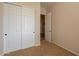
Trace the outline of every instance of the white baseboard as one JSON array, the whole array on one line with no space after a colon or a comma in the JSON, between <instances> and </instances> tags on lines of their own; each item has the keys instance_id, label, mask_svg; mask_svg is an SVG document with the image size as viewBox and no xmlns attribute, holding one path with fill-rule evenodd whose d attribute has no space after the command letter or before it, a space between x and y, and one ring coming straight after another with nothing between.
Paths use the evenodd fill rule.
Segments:
<instances>
[{"instance_id":1,"label":"white baseboard","mask_svg":"<svg viewBox=\"0 0 79 59\"><path fill-rule=\"evenodd\" d=\"M79 56L79 53L73 51L67 48L62 46L59 44L55 42L53 42L53 43L62 48L67 50L76 55Z\"/></svg>"},{"instance_id":2,"label":"white baseboard","mask_svg":"<svg viewBox=\"0 0 79 59\"><path fill-rule=\"evenodd\" d=\"M5 52L0 55L0 56L4 56L4 54L8 54L12 52L15 52L13 51L8 51L10 52ZM34 46L28 47L30 48L36 46L40 46L40 44L35 44ZM14 51L17 51L22 49L26 49L26 48L23 48L19 49Z\"/></svg>"}]
</instances>

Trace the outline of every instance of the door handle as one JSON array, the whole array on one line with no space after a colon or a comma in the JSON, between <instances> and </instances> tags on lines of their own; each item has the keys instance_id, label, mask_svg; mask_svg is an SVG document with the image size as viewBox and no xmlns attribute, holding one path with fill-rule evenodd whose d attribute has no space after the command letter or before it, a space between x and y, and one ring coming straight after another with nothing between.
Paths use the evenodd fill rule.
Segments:
<instances>
[{"instance_id":1,"label":"door handle","mask_svg":"<svg viewBox=\"0 0 79 59\"><path fill-rule=\"evenodd\" d=\"M34 31L33 33L35 33Z\"/></svg>"},{"instance_id":2,"label":"door handle","mask_svg":"<svg viewBox=\"0 0 79 59\"><path fill-rule=\"evenodd\" d=\"M7 34L4 35L7 36Z\"/></svg>"}]
</instances>

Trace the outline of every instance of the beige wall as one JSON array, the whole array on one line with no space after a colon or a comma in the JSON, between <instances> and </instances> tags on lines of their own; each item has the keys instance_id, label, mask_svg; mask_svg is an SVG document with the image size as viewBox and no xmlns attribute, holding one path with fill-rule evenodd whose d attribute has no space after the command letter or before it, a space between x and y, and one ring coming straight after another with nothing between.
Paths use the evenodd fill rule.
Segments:
<instances>
[{"instance_id":1,"label":"beige wall","mask_svg":"<svg viewBox=\"0 0 79 59\"><path fill-rule=\"evenodd\" d=\"M65 48L79 55L79 3L57 3L53 5L51 6L53 6L52 9L52 15L53 13L52 18L52 41L60 46Z\"/></svg>"},{"instance_id":2,"label":"beige wall","mask_svg":"<svg viewBox=\"0 0 79 59\"><path fill-rule=\"evenodd\" d=\"M41 14L47 15L46 14L46 8L42 7L41 6L40 13Z\"/></svg>"},{"instance_id":3,"label":"beige wall","mask_svg":"<svg viewBox=\"0 0 79 59\"><path fill-rule=\"evenodd\" d=\"M40 8L40 13L45 15L50 12L51 12L51 7L49 6L43 6L41 3Z\"/></svg>"},{"instance_id":4,"label":"beige wall","mask_svg":"<svg viewBox=\"0 0 79 59\"><path fill-rule=\"evenodd\" d=\"M24 7L30 8L34 8L35 10L35 19L36 17L35 22L35 44L36 46L40 45L40 2L16 2L18 3L13 3L19 5L20 5Z\"/></svg>"}]
</instances>

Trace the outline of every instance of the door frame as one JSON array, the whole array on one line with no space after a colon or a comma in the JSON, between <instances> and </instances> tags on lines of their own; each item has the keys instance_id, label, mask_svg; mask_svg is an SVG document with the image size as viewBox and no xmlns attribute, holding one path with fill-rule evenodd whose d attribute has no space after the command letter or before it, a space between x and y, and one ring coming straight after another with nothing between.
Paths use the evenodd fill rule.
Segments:
<instances>
[{"instance_id":1,"label":"door frame","mask_svg":"<svg viewBox=\"0 0 79 59\"><path fill-rule=\"evenodd\" d=\"M51 17L51 42L52 42L52 17ZM47 16L47 13L46 14L43 14L41 13L40 15L42 14L42 15L45 15L45 22L46 22L46 16ZM51 16L52 16L52 12L48 12L48 13L51 13ZM40 36L40 41L41 41L41 36ZM45 36L45 40L46 40L46 36ZM46 23L45 23L45 26L46 26ZM40 29L41 29L41 26L40 26ZM41 22L41 21L40 22ZM41 24L41 23L40 24ZM46 30L46 29L45 29ZM41 31L41 30L40 31ZM40 32L41 33L41 32ZM46 33L46 32L45 33Z\"/></svg>"}]
</instances>

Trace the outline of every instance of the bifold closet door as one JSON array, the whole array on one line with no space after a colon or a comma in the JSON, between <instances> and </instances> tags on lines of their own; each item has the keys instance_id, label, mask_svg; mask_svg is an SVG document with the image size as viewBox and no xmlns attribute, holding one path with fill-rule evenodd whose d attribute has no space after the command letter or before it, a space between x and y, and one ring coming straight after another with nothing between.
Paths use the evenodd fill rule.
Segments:
<instances>
[{"instance_id":1,"label":"bifold closet door","mask_svg":"<svg viewBox=\"0 0 79 59\"><path fill-rule=\"evenodd\" d=\"M21 47L21 7L11 4L4 4L4 25L3 23L4 27L4 33L3 31L4 35L3 33L4 37L4 48L5 52L8 52L20 49Z\"/></svg>"},{"instance_id":2,"label":"bifold closet door","mask_svg":"<svg viewBox=\"0 0 79 59\"><path fill-rule=\"evenodd\" d=\"M35 42L34 38L35 40L34 36L35 38L35 34L34 27L35 29L34 25L35 27L34 21L35 23L35 14L34 9L30 8L22 8L22 48L28 48L34 46L34 40Z\"/></svg>"},{"instance_id":3,"label":"bifold closet door","mask_svg":"<svg viewBox=\"0 0 79 59\"><path fill-rule=\"evenodd\" d=\"M3 39L2 32L3 34L2 30L3 32L3 26L2 28L3 24L3 8L1 4L0 5L0 57L3 52Z\"/></svg>"}]
</instances>

